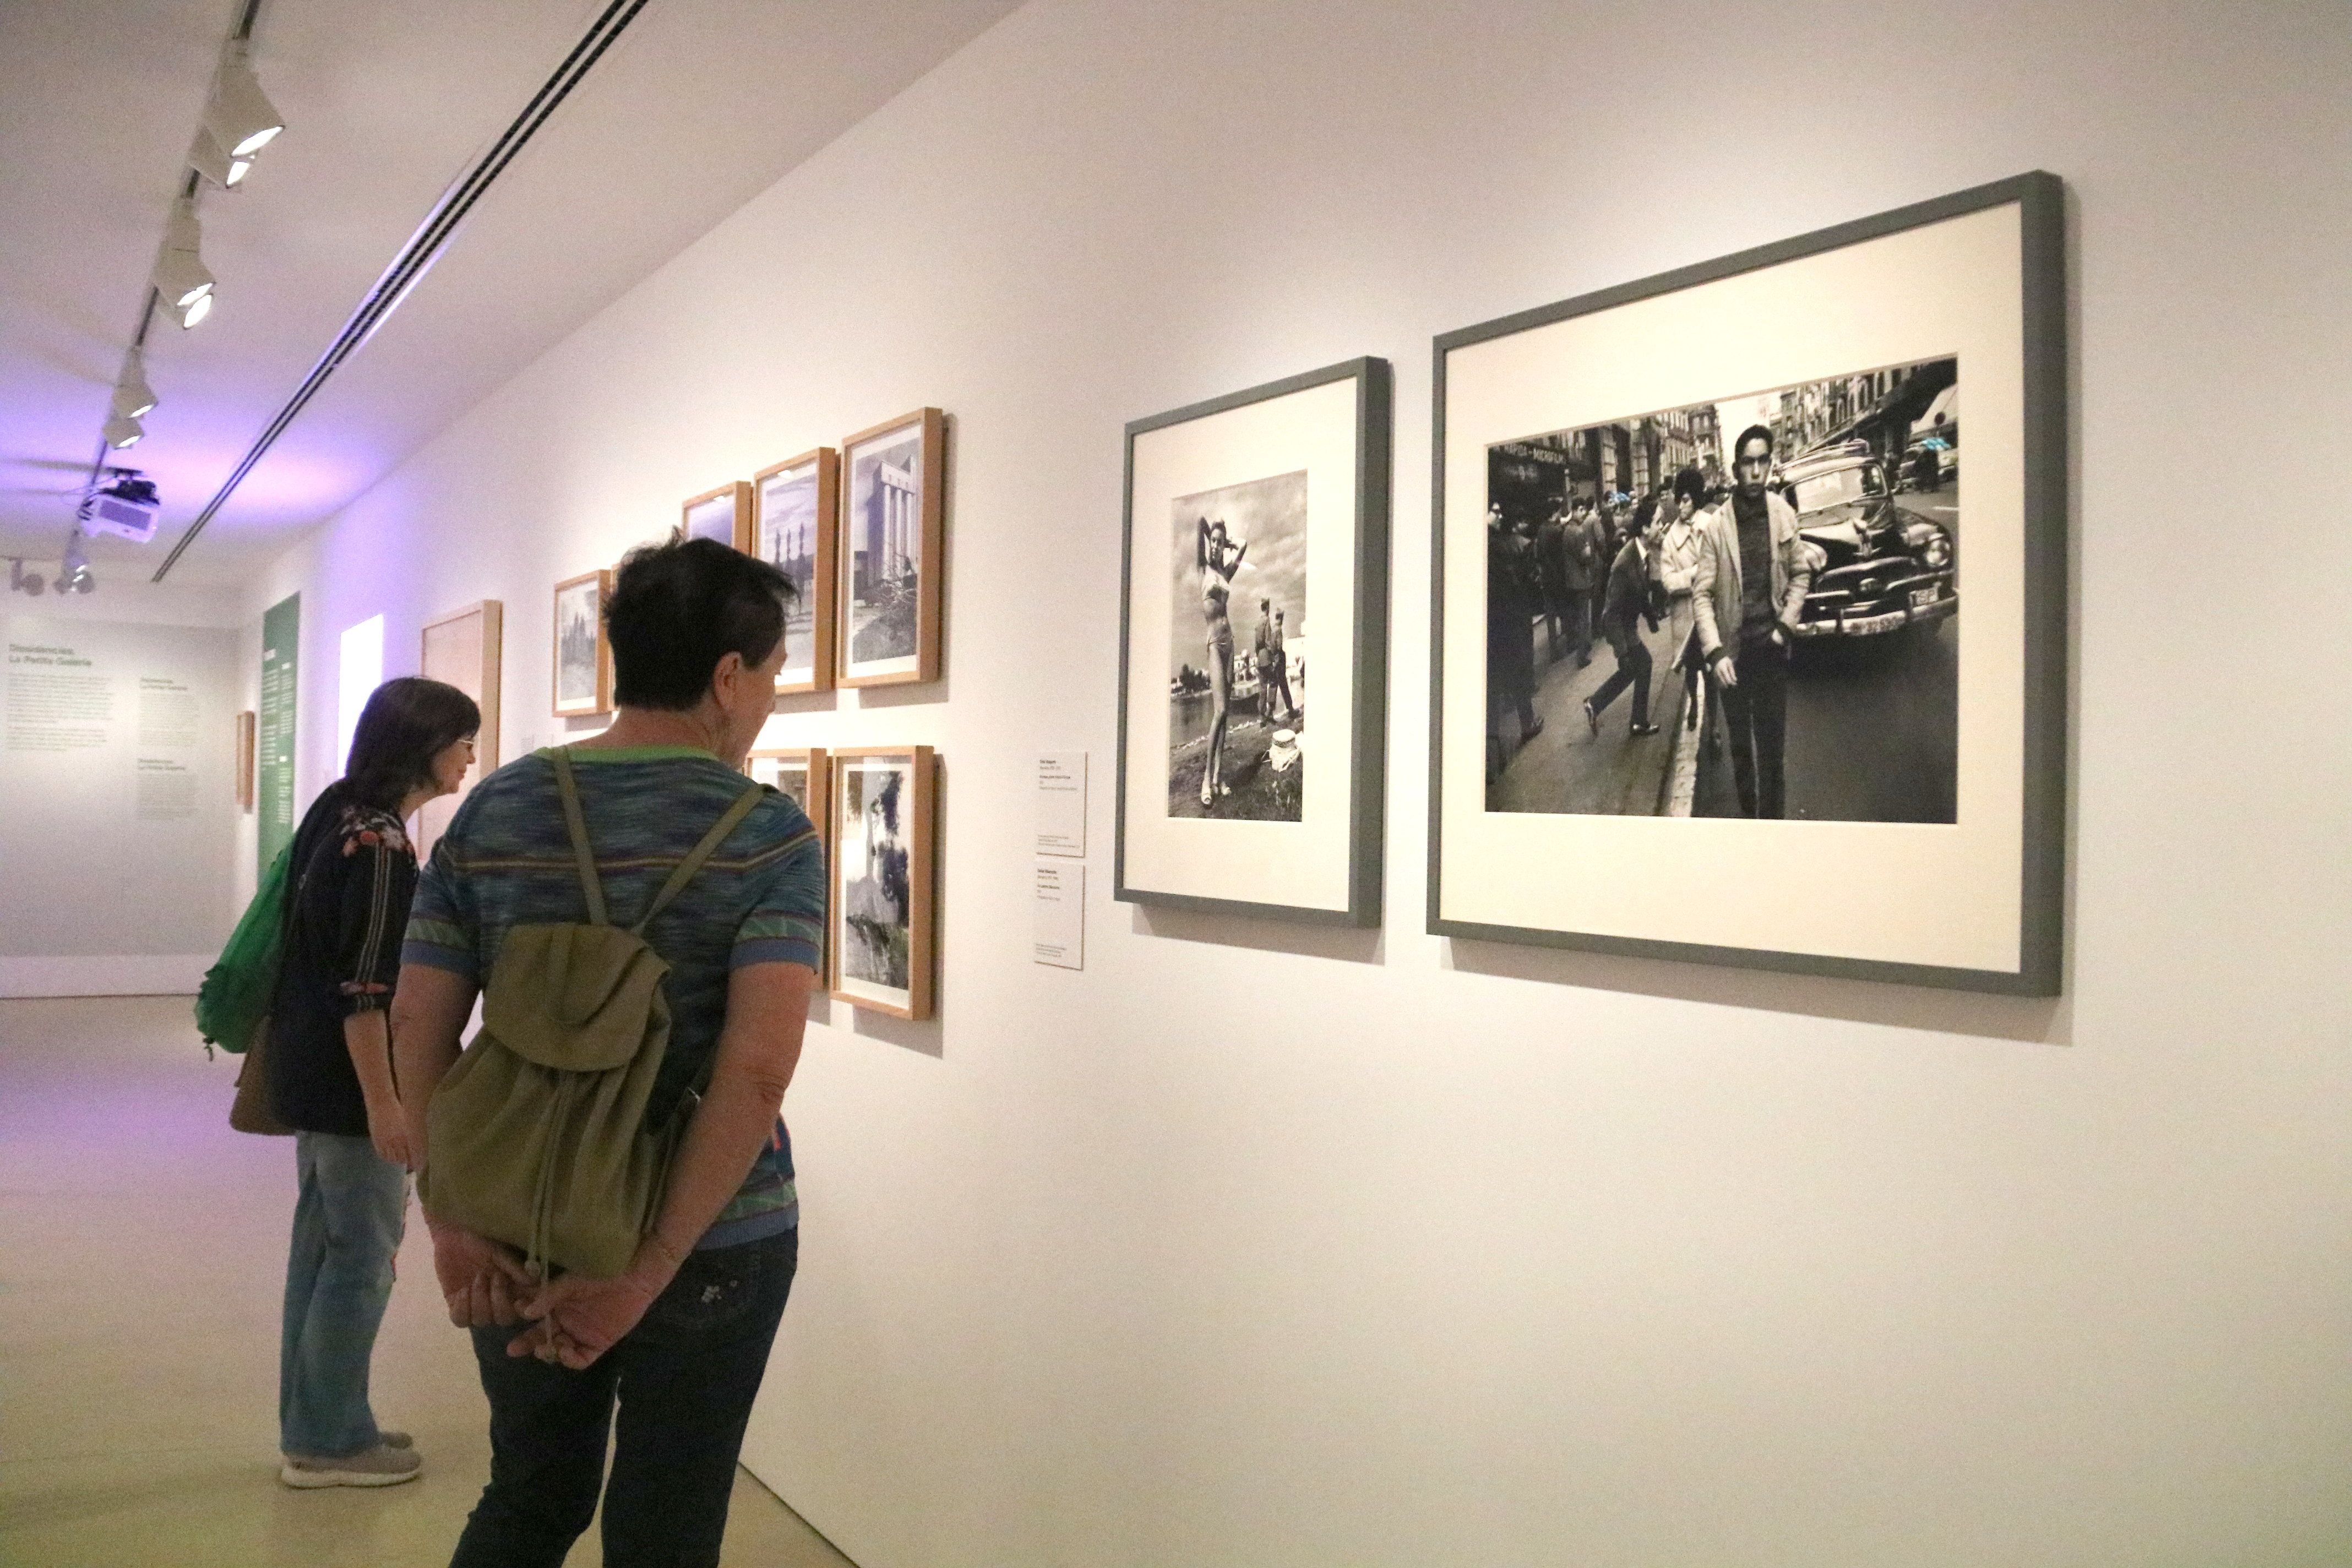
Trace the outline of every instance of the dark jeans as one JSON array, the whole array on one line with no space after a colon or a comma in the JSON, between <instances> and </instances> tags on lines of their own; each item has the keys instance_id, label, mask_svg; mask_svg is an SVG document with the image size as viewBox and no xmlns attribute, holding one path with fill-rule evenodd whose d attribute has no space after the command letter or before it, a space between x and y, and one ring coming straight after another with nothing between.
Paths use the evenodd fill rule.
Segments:
<instances>
[{"instance_id":1,"label":"dark jeans","mask_svg":"<svg viewBox=\"0 0 2352 1568\"><path fill-rule=\"evenodd\" d=\"M1613 624L1605 628L1618 665L1588 701L1595 719L1628 687L1633 690L1632 723L1636 726L1647 726L1653 658L1635 628Z\"/></svg>"},{"instance_id":2,"label":"dark jeans","mask_svg":"<svg viewBox=\"0 0 2352 1568\"><path fill-rule=\"evenodd\" d=\"M1776 819L1785 816L1784 760L1789 653L1785 647L1768 640L1746 644L1732 661L1738 685L1717 685L1730 743L1734 777L1743 816Z\"/></svg>"},{"instance_id":3,"label":"dark jeans","mask_svg":"<svg viewBox=\"0 0 2352 1568\"><path fill-rule=\"evenodd\" d=\"M693 1253L635 1329L588 1369L576 1372L506 1352L519 1329L493 1327L472 1331L480 1379L491 1408L492 1476L458 1542L451 1568L558 1568L595 1510L615 1398L620 1407L602 1524L604 1561L613 1568L708 1568L718 1563L740 1443L797 1266L797 1230L751 1243Z\"/></svg>"},{"instance_id":4,"label":"dark jeans","mask_svg":"<svg viewBox=\"0 0 2352 1568\"><path fill-rule=\"evenodd\" d=\"M1262 691L1265 692L1268 704L1272 700L1272 694L1278 689L1282 712L1288 715L1297 713L1297 705L1293 697L1285 668L1276 670L1269 679L1262 679Z\"/></svg>"}]
</instances>

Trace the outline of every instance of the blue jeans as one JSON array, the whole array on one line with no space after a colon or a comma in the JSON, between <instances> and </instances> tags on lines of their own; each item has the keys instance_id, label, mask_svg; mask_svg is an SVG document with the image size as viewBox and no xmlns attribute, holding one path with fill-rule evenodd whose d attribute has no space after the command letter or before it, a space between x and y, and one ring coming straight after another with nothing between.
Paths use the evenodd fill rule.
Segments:
<instances>
[{"instance_id":1,"label":"blue jeans","mask_svg":"<svg viewBox=\"0 0 2352 1568\"><path fill-rule=\"evenodd\" d=\"M392 1290L394 1258L402 1239L406 1197L406 1173L376 1154L369 1138L306 1131L295 1133L299 1186L289 1258L281 1332L280 1447L289 1454L338 1458L374 1447L380 1438L368 1397L372 1350Z\"/></svg>"},{"instance_id":2,"label":"blue jeans","mask_svg":"<svg viewBox=\"0 0 2352 1568\"><path fill-rule=\"evenodd\" d=\"M457 1547L451 1568L556 1568L592 1518L604 1482L603 1547L607 1568L708 1568L718 1563L740 1447L795 1271L798 1232L790 1230L762 1240L692 1253L634 1330L589 1367L578 1372L506 1353L520 1327L476 1328L473 1345L491 1414L492 1476ZM619 1409L609 1482L604 1478L606 1443L616 1396Z\"/></svg>"}]
</instances>

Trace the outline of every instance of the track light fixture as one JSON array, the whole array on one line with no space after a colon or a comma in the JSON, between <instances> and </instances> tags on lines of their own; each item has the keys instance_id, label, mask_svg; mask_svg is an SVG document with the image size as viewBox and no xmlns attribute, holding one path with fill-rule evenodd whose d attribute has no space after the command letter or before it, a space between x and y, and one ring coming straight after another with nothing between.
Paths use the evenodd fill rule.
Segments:
<instances>
[{"instance_id":1,"label":"track light fixture","mask_svg":"<svg viewBox=\"0 0 2352 1568\"><path fill-rule=\"evenodd\" d=\"M216 281L200 258L201 231L191 195L176 199L152 279L163 303L181 314L183 326L192 326L203 312L199 311L190 320L190 308L211 294Z\"/></svg>"},{"instance_id":2,"label":"track light fixture","mask_svg":"<svg viewBox=\"0 0 2352 1568\"><path fill-rule=\"evenodd\" d=\"M103 427L103 437L109 447L117 450L127 449L143 437L143 426L138 418L118 413L110 416Z\"/></svg>"},{"instance_id":3,"label":"track light fixture","mask_svg":"<svg viewBox=\"0 0 2352 1568\"><path fill-rule=\"evenodd\" d=\"M249 63L249 45L245 38L235 38L226 47L205 116L205 127L219 148L232 158L249 158L284 129L284 121L262 91Z\"/></svg>"},{"instance_id":4,"label":"track light fixture","mask_svg":"<svg viewBox=\"0 0 2352 1568\"><path fill-rule=\"evenodd\" d=\"M143 375L143 352L136 344L127 351L111 398L110 410L115 416L135 420L142 418L154 408L158 400Z\"/></svg>"},{"instance_id":5,"label":"track light fixture","mask_svg":"<svg viewBox=\"0 0 2352 1568\"><path fill-rule=\"evenodd\" d=\"M223 190L236 190L252 166L251 157L234 157L224 151L208 129L200 126L192 143L188 157L188 166Z\"/></svg>"},{"instance_id":6,"label":"track light fixture","mask_svg":"<svg viewBox=\"0 0 2352 1568\"><path fill-rule=\"evenodd\" d=\"M84 535L78 524L70 536L58 574L51 584L51 592L56 595L89 594L97 585L88 558Z\"/></svg>"}]
</instances>

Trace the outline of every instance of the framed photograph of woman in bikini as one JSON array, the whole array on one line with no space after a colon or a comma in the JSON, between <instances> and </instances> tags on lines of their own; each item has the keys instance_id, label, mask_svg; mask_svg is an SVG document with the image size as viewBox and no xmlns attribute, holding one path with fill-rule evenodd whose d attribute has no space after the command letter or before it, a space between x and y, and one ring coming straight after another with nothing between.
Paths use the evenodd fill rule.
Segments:
<instances>
[{"instance_id":1,"label":"framed photograph of woman in bikini","mask_svg":"<svg viewBox=\"0 0 2352 1568\"><path fill-rule=\"evenodd\" d=\"M922 682L940 677L944 559L945 420L939 408L923 408L848 437L841 444L840 521L835 559L837 624L836 683L844 688Z\"/></svg>"},{"instance_id":2,"label":"framed photograph of woman in bikini","mask_svg":"<svg viewBox=\"0 0 2352 1568\"><path fill-rule=\"evenodd\" d=\"M1391 385L1388 363L1367 357L1130 423L1127 429L1116 897L1126 901L1365 927L1381 921Z\"/></svg>"},{"instance_id":3,"label":"framed photograph of woman in bikini","mask_svg":"<svg viewBox=\"0 0 2352 1568\"><path fill-rule=\"evenodd\" d=\"M2066 661L2065 345L2063 185L2037 172L1444 334L1434 341L1433 619L1428 928L1433 934L1957 989L2053 996L2061 987Z\"/></svg>"},{"instance_id":4,"label":"framed photograph of woman in bikini","mask_svg":"<svg viewBox=\"0 0 2352 1568\"><path fill-rule=\"evenodd\" d=\"M835 749L830 755L830 932L831 994L854 1005L908 1019L928 1018L933 1010L936 808L935 756L929 746Z\"/></svg>"},{"instance_id":5,"label":"framed photograph of woman in bikini","mask_svg":"<svg viewBox=\"0 0 2352 1568\"><path fill-rule=\"evenodd\" d=\"M751 482L753 494L750 552L782 571L793 583L797 593L788 608L785 632L787 657L774 684L778 694L826 690L833 685L835 668L835 541L839 456L832 447L820 447L759 471Z\"/></svg>"}]
</instances>

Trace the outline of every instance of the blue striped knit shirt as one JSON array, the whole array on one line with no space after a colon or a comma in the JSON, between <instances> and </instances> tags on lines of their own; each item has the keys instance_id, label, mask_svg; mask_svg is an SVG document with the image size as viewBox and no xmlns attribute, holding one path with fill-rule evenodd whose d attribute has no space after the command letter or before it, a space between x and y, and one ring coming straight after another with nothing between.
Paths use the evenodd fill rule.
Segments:
<instances>
[{"instance_id":1,"label":"blue striped knit shirt","mask_svg":"<svg viewBox=\"0 0 2352 1568\"><path fill-rule=\"evenodd\" d=\"M731 970L762 963L795 963L818 971L826 905L825 872L819 837L799 805L771 788L644 935L670 968L666 986L673 1020L668 1052L647 1113L665 1118L718 1048ZM589 920L551 763L542 751L503 767L478 785L457 813L423 870L407 928L402 960L451 971L479 985L491 970L506 931L518 924ZM750 782L704 751L666 746L571 750L585 826L612 921L634 926L666 879ZM700 1248L739 1245L793 1227L798 1213L789 1136L781 1118L741 1186L698 1243Z\"/></svg>"}]
</instances>

